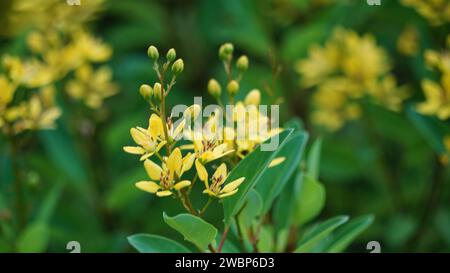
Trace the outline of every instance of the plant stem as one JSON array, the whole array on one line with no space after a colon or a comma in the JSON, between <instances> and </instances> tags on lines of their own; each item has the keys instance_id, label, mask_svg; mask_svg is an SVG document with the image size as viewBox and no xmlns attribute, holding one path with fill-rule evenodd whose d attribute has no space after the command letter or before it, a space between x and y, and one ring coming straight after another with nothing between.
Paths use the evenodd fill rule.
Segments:
<instances>
[{"instance_id":1,"label":"plant stem","mask_svg":"<svg viewBox=\"0 0 450 273\"><path fill-rule=\"evenodd\" d=\"M198 212L195 210L186 191L184 190L182 190L180 191L181 195L180 195L182 203L186 210L190 213L196 216L199 216Z\"/></svg>"},{"instance_id":2,"label":"plant stem","mask_svg":"<svg viewBox=\"0 0 450 273\"><path fill-rule=\"evenodd\" d=\"M163 127L163 128L164 135L167 142L166 148L168 156L169 155L171 154L171 148L168 131L166 114L165 103L166 96L164 86L164 70L161 74L158 70L158 75L161 86L161 95L160 110L160 114Z\"/></svg>"},{"instance_id":3,"label":"plant stem","mask_svg":"<svg viewBox=\"0 0 450 273\"><path fill-rule=\"evenodd\" d=\"M444 179L443 168L438 158L436 158L434 164L433 180L428 193L428 196L424 198L424 204L422 205L424 208L419 226L415 232L410 238L406 244L409 251L412 249L415 250L419 247L421 240L424 235L431 218L434 214L438 206L440 198L444 184Z\"/></svg>"},{"instance_id":4,"label":"plant stem","mask_svg":"<svg viewBox=\"0 0 450 273\"><path fill-rule=\"evenodd\" d=\"M199 216L202 216L210 204L211 204L213 200L210 196L208 199L208 200L200 211L199 214Z\"/></svg>"},{"instance_id":5,"label":"plant stem","mask_svg":"<svg viewBox=\"0 0 450 273\"><path fill-rule=\"evenodd\" d=\"M217 250L218 253L221 253L222 249L224 244L229 231L230 226L228 225L227 225L224 230L224 232L222 236L218 247Z\"/></svg>"}]
</instances>

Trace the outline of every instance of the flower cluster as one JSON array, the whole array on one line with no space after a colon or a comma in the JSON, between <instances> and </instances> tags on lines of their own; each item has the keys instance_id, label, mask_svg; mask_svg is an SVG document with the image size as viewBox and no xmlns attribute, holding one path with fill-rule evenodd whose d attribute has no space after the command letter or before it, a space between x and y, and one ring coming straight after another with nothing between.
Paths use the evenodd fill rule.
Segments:
<instances>
[{"instance_id":1,"label":"flower cluster","mask_svg":"<svg viewBox=\"0 0 450 273\"><path fill-rule=\"evenodd\" d=\"M223 63L227 79L225 96L231 107L231 111L222 111L231 116L232 124L224 127L222 134L223 134L224 143L226 143L226 151L234 150L237 161L241 159L254 150L256 146L272 136L278 134L281 130L273 122L264 111L261 111L259 107L261 102L261 91L258 89L251 89L246 95L243 101L236 101L235 98L240 90L240 82L249 65L248 57L244 55L240 56L236 61L235 66L237 73L233 74L233 54L234 48L232 44L227 43L221 46L219 50L219 56ZM214 78L209 80L208 85L208 91L217 101L222 106L222 87L218 81Z\"/></svg>"},{"instance_id":2,"label":"flower cluster","mask_svg":"<svg viewBox=\"0 0 450 273\"><path fill-rule=\"evenodd\" d=\"M67 94L74 99L82 100L86 105L92 108L100 108L104 99L117 92L117 86L111 82L112 75L111 70L107 67L94 68L93 66L106 61L113 55L110 47L86 31L83 27L81 18L90 19L91 12L82 17L78 9L67 9L65 2L48 1L45 6L49 5L45 12L55 11L55 15L60 11L70 17L76 13L80 16L76 22L69 26L64 24L64 17L56 17L60 19L51 24L46 21L36 21L34 28L27 36L27 46L32 56L25 59L8 55L1 57L5 73L0 76L0 83L2 91L0 98L0 127L5 133L13 135L28 130L33 130L54 128L56 119L60 116L61 110L55 105L56 85L74 73L74 77L66 82L65 87ZM6 17L13 21L20 12L26 12L28 5L19 5L19 1L15 1L11 13ZM102 1L92 1L98 4Z\"/></svg>"},{"instance_id":3,"label":"flower cluster","mask_svg":"<svg viewBox=\"0 0 450 273\"><path fill-rule=\"evenodd\" d=\"M336 130L342 127L346 121L359 118L362 112L361 103L362 99L367 98L393 111L398 111L401 107L403 101L407 96L405 89L397 86L395 77L389 73L390 67L388 57L384 50L378 46L371 35L360 36L353 31L337 28L330 39L322 46L315 45L310 49L308 58L297 62L296 68L301 77L301 86L309 88L314 87L316 91L313 96L313 103L315 108L312 114L312 122L331 130Z\"/></svg>"},{"instance_id":4,"label":"flower cluster","mask_svg":"<svg viewBox=\"0 0 450 273\"><path fill-rule=\"evenodd\" d=\"M447 0L400 0L404 5L412 7L416 9L418 13L424 17L433 25L441 25L450 22L450 2Z\"/></svg>"},{"instance_id":5,"label":"flower cluster","mask_svg":"<svg viewBox=\"0 0 450 273\"><path fill-rule=\"evenodd\" d=\"M182 59L177 58L175 49L170 49L165 56L165 60L161 61L158 49L154 46L150 46L147 51L148 55L153 61L153 68L156 73L158 81L152 85L144 84L139 88L140 95L149 103L151 112L147 128L137 127L131 128L130 133L137 146L124 146L124 152L139 155L150 180L137 182L136 187L147 192L155 194L160 197L173 196L180 198L184 206L192 213L197 214L190 203L188 194L198 179L204 182L205 188L203 193L219 198L224 198L237 192L240 184L245 180L243 177L225 184L227 180L227 168L224 162L217 168L213 176L209 179L207 164L218 159L223 159L236 151L229 148L223 137L218 137L224 129L219 126L219 115L213 115L208 118L203 127L191 126L200 118L201 106L194 104L184 110L182 117L174 121L172 115L167 116L166 99L173 89L177 78L184 71L184 63ZM189 178L185 177L195 164L196 174ZM240 69L248 65L248 60L240 59ZM239 87L231 86L227 88L232 92L236 93ZM186 144L181 142L182 137L191 143ZM166 77L170 74L170 80L166 82ZM183 155L184 150L192 150ZM238 85L238 81L234 81L233 85ZM230 53L228 48L226 54Z\"/></svg>"},{"instance_id":6,"label":"flower cluster","mask_svg":"<svg viewBox=\"0 0 450 273\"><path fill-rule=\"evenodd\" d=\"M424 79L422 82L422 87L426 101L418 104L417 107L418 112L427 115L432 115L442 120L447 120L450 116L450 44L450 34L447 38L447 50L444 52L440 52L432 50L425 50L425 62L430 68L439 72L440 76L440 81L434 81L430 79Z\"/></svg>"}]
</instances>

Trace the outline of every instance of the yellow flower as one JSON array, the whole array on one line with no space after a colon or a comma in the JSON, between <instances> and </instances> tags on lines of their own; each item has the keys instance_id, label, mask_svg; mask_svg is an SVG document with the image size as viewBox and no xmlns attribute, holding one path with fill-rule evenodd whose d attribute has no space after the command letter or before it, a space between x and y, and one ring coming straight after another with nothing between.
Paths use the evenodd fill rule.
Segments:
<instances>
[{"instance_id":1,"label":"yellow flower","mask_svg":"<svg viewBox=\"0 0 450 273\"><path fill-rule=\"evenodd\" d=\"M401 0L403 5L408 6L415 8L417 12L427 19L431 24L436 26L444 24L450 21L450 2L447 0Z\"/></svg>"},{"instance_id":2,"label":"yellow flower","mask_svg":"<svg viewBox=\"0 0 450 273\"><path fill-rule=\"evenodd\" d=\"M418 53L419 49L419 34L417 30L414 26L410 25L403 30L399 37L397 41L397 50L401 53L408 56L414 56Z\"/></svg>"},{"instance_id":3,"label":"yellow flower","mask_svg":"<svg viewBox=\"0 0 450 273\"><path fill-rule=\"evenodd\" d=\"M211 183L208 182L208 175L199 176L201 180L205 183L205 187L206 189L202 192L215 197L222 198L233 195L238 191L238 187L244 182L245 178L243 177L237 179L233 181L228 183L224 187L223 185L227 178L228 177L226 164L222 163L216 170L211 178Z\"/></svg>"},{"instance_id":4,"label":"yellow flower","mask_svg":"<svg viewBox=\"0 0 450 273\"><path fill-rule=\"evenodd\" d=\"M105 65L94 71L91 65L86 64L75 70L75 79L68 82L66 86L66 90L70 96L75 99L82 100L91 108L98 108L102 106L104 99L117 93L118 88L115 84L111 82L112 76L112 71L107 67Z\"/></svg>"},{"instance_id":5,"label":"yellow flower","mask_svg":"<svg viewBox=\"0 0 450 273\"><path fill-rule=\"evenodd\" d=\"M442 81L444 85L442 87L437 83L433 81L426 79L422 81L422 87L425 95L426 101L418 104L417 107L418 112L427 115L436 115L440 119L445 120L450 117L450 73Z\"/></svg>"},{"instance_id":6,"label":"yellow flower","mask_svg":"<svg viewBox=\"0 0 450 273\"><path fill-rule=\"evenodd\" d=\"M125 152L132 154L136 154L141 155L140 160L144 160L148 158L160 150L167 142L160 139L160 137L162 128L161 120L153 113L149 120L149 125L147 129L139 127L133 128L129 131L133 139L138 146L126 146L123 148Z\"/></svg>"},{"instance_id":7,"label":"yellow flower","mask_svg":"<svg viewBox=\"0 0 450 273\"><path fill-rule=\"evenodd\" d=\"M237 156L242 158L249 153L254 150L257 145L263 142L267 139L279 133L283 129L279 128L273 128L270 123L270 119L264 114L260 112L257 106L253 104L245 105L241 102L237 102L233 110L233 120L236 126L235 129L227 127L224 131L225 139L228 147L234 147ZM230 141L229 137L233 137L234 143L230 145L229 141Z\"/></svg>"},{"instance_id":8,"label":"yellow flower","mask_svg":"<svg viewBox=\"0 0 450 273\"><path fill-rule=\"evenodd\" d=\"M146 171L151 180L152 181L141 181L136 183L136 187L144 191L155 194L160 197L163 197L172 195L174 190L178 191L191 185L191 181L181 179L182 175L192 167L195 157L193 154L189 153L183 158L179 148L175 148L171 154L167 157L163 158L162 167L161 167L149 159L145 160L144 165Z\"/></svg>"},{"instance_id":9,"label":"yellow flower","mask_svg":"<svg viewBox=\"0 0 450 273\"><path fill-rule=\"evenodd\" d=\"M391 110L398 111L408 95L402 87L398 87L395 78L388 72L390 68L388 57L384 49L378 46L373 36L369 35L359 35L353 31L340 28L335 29L332 36L323 47L315 46L311 48L307 59L299 61L297 65L297 71L301 77L301 84L305 87L313 87L317 90L313 96L314 109L311 118L313 123L324 127L332 131L341 128L349 120L357 119L361 113L360 100L366 97L372 98L377 103Z\"/></svg>"}]
</instances>

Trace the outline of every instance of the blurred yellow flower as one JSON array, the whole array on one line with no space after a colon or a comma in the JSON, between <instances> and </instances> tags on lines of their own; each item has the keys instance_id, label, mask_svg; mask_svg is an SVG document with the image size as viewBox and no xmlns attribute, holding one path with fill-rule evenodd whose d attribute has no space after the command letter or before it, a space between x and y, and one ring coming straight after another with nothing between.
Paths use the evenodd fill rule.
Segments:
<instances>
[{"instance_id":1,"label":"blurred yellow flower","mask_svg":"<svg viewBox=\"0 0 450 273\"><path fill-rule=\"evenodd\" d=\"M429 79L422 80L422 87L425 97L425 101L417 105L417 111L425 115L433 115L442 120L447 120L450 116L450 58L448 48L447 51L441 53L431 50L427 50L425 53L425 59L426 63L431 69L435 69L441 76L439 83ZM450 40L450 35L448 37Z\"/></svg>"},{"instance_id":2,"label":"blurred yellow flower","mask_svg":"<svg viewBox=\"0 0 450 273\"><path fill-rule=\"evenodd\" d=\"M417 30L414 26L411 25L404 28L397 41L397 50L401 53L407 56L414 56L418 53L419 49L419 34Z\"/></svg>"},{"instance_id":3,"label":"blurred yellow flower","mask_svg":"<svg viewBox=\"0 0 450 273\"><path fill-rule=\"evenodd\" d=\"M152 161L148 159L144 161L145 170L152 181L141 181L136 183L136 187L144 191L155 194L160 197L163 197L172 195L174 190L178 191L191 185L191 181L181 179L182 175L192 167L195 157L193 154L189 153L183 158L179 148L175 148L169 156L163 158L162 167L161 167Z\"/></svg>"},{"instance_id":4,"label":"blurred yellow flower","mask_svg":"<svg viewBox=\"0 0 450 273\"><path fill-rule=\"evenodd\" d=\"M409 6L415 9L421 15L427 19L431 24L436 26L444 24L450 21L450 2L447 0L400 0L405 6Z\"/></svg>"},{"instance_id":5,"label":"blurred yellow flower","mask_svg":"<svg viewBox=\"0 0 450 273\"><path fill-rule=\"evenodd\" d=\"M102 106L104 99L117 93L118 89L117 85L111 82L112 76L112 72L109 67L103 66L94 71L91 65L86 64L75 70L75 79L68 82L66 86L66 90L69 95L75 99L85 101L86 105L92 108L98 108Z\"/></svg>"},{"instance_id":6,"label":"blurred yellow flower","mask_svg":"<svg viewBox=\"0 0 450 273\"><path fill-rule=\"evenodd\" d=\"M398 111L407 96L406 89L397 86L395 77L389 73L390 66L388 57L385 51L377 45L373 36L369 35L360 36L356 32L338 27L334 32L332 36L323 47L315 45L310 49L308 57L297 62L296 69L301 77L301 86L308 88L315 88L316 92L313 96L312 103L314 107L311 117L313 123L324 127L332 131L340 129L347 121L359 118L362 112L359 104L363 98L370 97L374 102L392 110Z\"/></svg>"},{"instance_id":7,"label":"blurred yellow flower","mask_svg":"<svg viewBox=\"0 0 450 273\"><path fill-rule=\"evenodd\" d=\"M234 194L238 191L238 187L244 182L245 178L243 177L237 179L233 181L228 183L224 187L223 185L227 179L228 176L227 171L226 163L222 163L216 170L211 178L211 183L209 183L207 175L199 176L201 180L205 183L205 190L202 192L215 197L222 198L230 196Z\"/></svg>"}]
</instances>

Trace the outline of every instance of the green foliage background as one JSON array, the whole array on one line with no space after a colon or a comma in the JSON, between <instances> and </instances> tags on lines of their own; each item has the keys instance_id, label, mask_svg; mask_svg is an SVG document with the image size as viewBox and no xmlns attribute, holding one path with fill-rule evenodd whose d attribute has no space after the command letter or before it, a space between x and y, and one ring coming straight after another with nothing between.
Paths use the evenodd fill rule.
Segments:
<instances>
[{"instance_id":1,"label":"green foliage background","mask_svg":"<svg viewBox=\"0 0 450 273\"><path fill-rule=\"evenodd\" d=\"M450 198L449 171L439 166L433 149L419 125L424 121L410 109L398 115L375 106L369 106L370 122L355 122L336 133L325 133L313 127L308 120L310 94L299 87L299 78L292 68L298 59L306 56L308 48L313 44L323 42L338 25L376 36L377 42L387 50L394 63L394 71L400 83L412 84L414 90L411 102L421 99L420 80L431 73L425 69L422 54L407 59L396 51L396 40L406 25L413 24L420 32L420 48L440 48L449 32L449 24L433 28L412 9L404 7L396 1L382 1L382 6L369 6L363 1L343 1L324 7L314 5L306 0L263 1L251 0L194 0L172 1L112 0L106 3L105 9L91 25L93 31L114 47L114 53L112 61L115 81L120 84L121 92L108 100L105 112L90 113L85 109L61 102L64 115L58 120L58 130L41 132L24 150L20 164L22 175L27 178L27 198L31 215L27 233L21 237L23 251L65 252L66 242L79 240L83 252L113 252L132 251L125 237L134 233L149 233L162 235L182 241L182 237L164 223L162 214L175 215L183 210L181 205L166 198L158 198L137 190L133 184L146 176L144 169L133 157L123 152L122 147L131 143L128 129L148 119L148 108L138 93L139 85L150 82L154 74L145 51L150 43L164 50L174 47L185 62L185 70L169 99L169 106L179 103L192 104L194 96L203 96L205 104L212 101L205 90L209 78L225 79L217 56L217 49L223 42L232 41L239 53L249 54L251 67L242 84L243 91L273 83L272 61L276 60L283 70L274 83L277 95L285 98L281 108L282 120L286 121L293 116L299 116L313 139L319 136L323 138L319 178L326 190L326 203L319 220L346 213L351 216L375 214L375 222L351 247L349 251L364 252L367 241L379 240L383 252L406 251L450 251ZM14 196L11 187L13 176L6 143L3 138L0 143L0 210L3 232L0 238L0 252L8 251L7 234L11 232L4 217ZM19 55L24 52L25 35L1 39L1 54L14 52ZM222 209L217 204L205 215L209 222L221 227ZM192 201L198 208L204 201L200 195ZM86 118L74 118L81 110ZM433 190L438 183L439 191Z\"/></svg>"}]
</instances>

